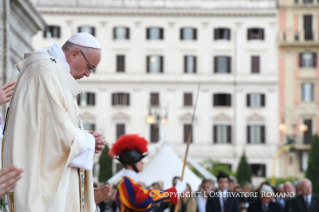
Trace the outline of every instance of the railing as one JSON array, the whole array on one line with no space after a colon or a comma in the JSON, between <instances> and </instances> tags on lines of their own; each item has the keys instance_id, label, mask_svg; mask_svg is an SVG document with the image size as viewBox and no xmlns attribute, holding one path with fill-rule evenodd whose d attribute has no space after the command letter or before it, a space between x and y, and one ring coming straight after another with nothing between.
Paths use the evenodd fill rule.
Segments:
<instances>
[{"instance_id":1,"label":"railing","mask_svg":"<svg viewBox=\"0 0 319 212\"><path fill-rule=\"evenodd\" d=\"M318 42L319 40L319 31L306 32L303 30L297 31L291 30L293 29L289 29L284 31L279 31L279 42L297 43L302 42Z\"/></svg>"},{"instance_id":2,"label":"railing","mask_svg":"<svg viewBox=\"0 0 319 212\"><path fill-rule=\"evenodd\" d=\"M249 9L276 9L276 0L258 0L260 1L252 0L33 0L39 6L86 6L97 7L124 8L122 7L129 8L178 8L201 9L206 10L210 9L219 8L226 8Z\"/></svg>"}]
</instances>

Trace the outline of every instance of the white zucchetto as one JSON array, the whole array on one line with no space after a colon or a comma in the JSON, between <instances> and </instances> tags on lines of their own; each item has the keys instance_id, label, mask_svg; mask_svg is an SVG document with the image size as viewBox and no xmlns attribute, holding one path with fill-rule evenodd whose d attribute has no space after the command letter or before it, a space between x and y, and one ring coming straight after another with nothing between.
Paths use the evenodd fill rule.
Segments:
<instances>
[{"instance_id":1,"label":"white zucchetto","mask_svg":"<svg viewBox=\"0 0 319 212\"><path fill-rule=\"evenodd\" d=\"M74 44L85 47L100 49L101 49L101 47L98 41L95 37L88 33L82 32L81 33L77 33L70 37L67 41Z\"/></svg>"}]
</instances>

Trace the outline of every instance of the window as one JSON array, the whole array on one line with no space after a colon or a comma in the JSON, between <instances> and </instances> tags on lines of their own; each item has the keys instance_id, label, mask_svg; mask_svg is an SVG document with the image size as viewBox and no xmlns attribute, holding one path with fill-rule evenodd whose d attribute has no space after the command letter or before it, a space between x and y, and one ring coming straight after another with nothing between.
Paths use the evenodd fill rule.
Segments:
<instances>
[{"instance_id":1,"label":"window","mask_svg":"<svg viewBox=\"0 0 319 212\"><path fill-rule=\"evenodd\" d=\"M196 57L194 56L184 56L184 72L187 73L196 73Z\"/></svg>"},{"instance_id":2,"label":"window","mask_svg":"<svg viewBox=\"0 0 319 212\"><path fill-rule=\"evenodd\" d=\"M123 27L115 27L113 33L113 38L116 40L130 39L130 35L129 30L130 32L129 28Z\"/></svg>"},{"instance_id":3,"label":"window","mask_svg":"<svg viewBox=\"0 0 319 212\"><path fill-rule=\"evenodd\" d=\"M229 106L230 108L231 104L231 94L213 94L213 106Z\"/></svg>"},{"instance_id":4,"label":"window","mask_svg":"<svg viewBox=\"0 0 319 212\"><path fill-rule=\"evenodd\" d=\"M227 56L215 56L214 59L214 72L217 73L231 73L231 58Z\"/></svg>"},{"instance_id":5,"label":"window","mask_svg":"<svg viewBox=\"0 0 319 212\"><path fill-rule=\"evenodd\" d=\"M312 120L310 119L306 119L308 120L304 120L304 125L308 126L307 127L307 132L306 130L303 134L304 144L311 144L312 136L313 136L312 133Z\"/></svg>"},{"instance_id":6,"label":"window","mask_svg":"<svg viewBox=\"0 0 319 212\"><path fill-rule=\"evenodd\" d=\"M254 177L266 177L266 165L262 164L250 164L251 172Z\"/></svg>"},{"instance_id":7,"label":"window","mask_svg":"<svg viewBox=\"0 0 319 212\"><path fill-rule=\"evenodd\" d=\"M247 126L247 139L249 144L258 144L265 143L265 126L261 125L251 125Z\"/></svg>"},{"instance_id":8,"label":"window","mask_svg":"<svg viewBox=\"0 0 319 212\"><path fill-rule=\"evenodd\" d=\"M130 95L127 93L113 93L112 96L112 105L115 106L129 106L130 104Z\"/></svg>"},{"instance_id":9,"label":"window","mask_svg":"<svg viewBox=\"0 0 319 212\"><path fill-rule=\"evenodd\" d=\"M85 93L81 95L77 98L77 101L78 105L83 106L91 105L95 105L95 93Z\"/></svg>"},{"instance_id":10,"label":"window","mask_svg":"<svg viewBox=\"0 0 319 212\"><path fill-rule=\"evenodd\" d=\"M314 101L314 85L311 83L306 83L302 84L302 101L305 102L310 102Z\"/></svg>"},{"instance_id":11,"label":"window","mask_svg":"<svg viewBox=\"0 0 319 212\"><path fill-rule=\"evenodd\" d=\"M251 56L251 73L260 73L260 57L258 56Z\"/></svg>"},{"instance_id":12,"label":"window","mask_svg":"<svg viewBox=\"0 0 319 212\"><path fill-rule=\"evenodd\" d=\"M247 94L247 107L264 107L265 105L265 95L263 94L258 94L254 93L256 94Z\"/></svg>"},{"instance_id":13,"label":"window","mask_svg":"<svg viewBox=\"0 0 319 212\"><path fill-rule=\"evenodd\" d=\"M60 27L58 26L47 26L44 31L43 37L46 38L60 38Z\"/></svg>"},{"instance_id":14,"label":"window","mask_svg":"<svg viewBox=\"0 0 319 212\"><path fill-rule=\"evenodd\" d=\"M307 170L308 166L309 152L307 151L301 151L300 154L300 170L301 172L305 172Z\"/></svg>"},{"instance_id":15,"label":"window","mask_svg":"<svg viewBox=\"0 0 319 212\"><path fill-rule=\"evenodd\" d=\"M117 55L116 58L116 71L119 72L125 72L125 56L123 55Z\"/></svg>"},{"instance_id":16,"label":"window","mask_svg":"<svg viewBox=\"0 0 319 212\"><path fill-rule=\"evenodd\" d=\"M117 139L123 135L125 134L125 124L116 124L116 139Z\"/></svg>"},{"instance_id":17,"label":"window","mask_svg":"<svg viewBox=\"0 0 319 212\"><path fill-rule=\"evenodd\" d=\"M150 127L150 141L153 142L158 142L159 140L159 125L157 124L151 124Z\"/></svg>"},{"instance_id":18,"label":"window","mask_svg":"<svg viewBox=\"0 0 319 212\"><path fill-rule=\"evenodd\" d=\"M226 28L218 28L214 29L214 40L230 40L230 29Z\"/></svg>"},{"instance_id":19,"label":"window","mask_svg":"<svg viewBox=\"0 0 319 212\"><path fill-rule=\"evenodd\" d=\"M251 28L246 32L248 32L247 35L248 38L246 39L251 40L264 40L264 29L260 28Z\"/></svg>"},{"instance_id":20,"label":"window","mask_svg":"<svg viewBox=\"0 0 319 212\"><path fill-rule=\"evenodd\" d=\"M191 124L184 124L184 126L183 131L184 129L183 135L184 143L187 143L188 137L191 132L192 137L191 135L191 137L190 144L191 142L192 144L194 135L193 130Z\"/></svg>"},{"instance_id":21,"label":"window","mask_svg":"<svg viewBox=\"0 0 319 212\"><path fill-rule=\"evenodd\" d=\"M163 58L162 56L150 55L151 56L147 56L147 72L150 73L162 73L163 71Z\"/></svg>"},{"instance_id":22,"label":"window","mask_svg":"<svg viewBox=\"0 0 319 212\"><path fill-rule=\"evenodd\" d=\"M305 15L303 16L304 32L304 37L306 41L310 41L313 40L313 36L312 21L312 15Z\"/></svg>"},{"instance_id":23,"label":"window","mask_svg":"<svg viewBox=\"0 0 319 212\"><path fill-rule=\"evenodd\" d=\"M300 67L315 68L317 66L316 62L317 57L316 53L308 52L304 52L299 54L299 65Z\"/></svg>"},{"instance_id":24,"label":"window","mask_svg":"<svg viewBox=\"0 0 319 212\"><path fill-rule=\"evenodd\" d=\"M304 4L313 3L313 0L303 0L303 2Z\"/></svg>"},{"instance_id":25,"label":"window","mask_svg":"<svg viewBox=\"0 0 319 212\"><path fill-rule=\"evenodd\" d=\"M193 104L193 98L192 93L184 93L184 99L183 97L184 102L183 100L184 103L184 106L192 106Z\"/></svg>"},{"instance_id":26,"label":"window","mask_svg":"<svg viewBox=\"0 0 319 212\"><path fill-rule=\"evenodd\" d=\"M95 124L85 123L83 123L83 126L84 130L91 131L95 131Z\"/></svg>"},{"instance_id":27,"label":"window","mask_svg":"<svg viewBox=\"0 0 319 212\"><path fill-rule=\"evenodd\" d=\"M150 97L151 106L159 106L159 93L152 93L151 92Z\"/></svg>"},{"instance_id":28,"label":"window","mask_svg":"<svg viewBox=\"0 0 319 212\"><path fill-rule=\"evenodd\" d=\"M213 135L214 143L231 143L232 138L231 137L232 133L231 130L231 126L229 125L214 125L213 128Z\"/></svg>"},{"instance_id":29,"label":"window","mask_svg":"<svg viewBox=\"0 0 319 212\"><path fill-rule=\"evenodd\" d=\"M162 28L150 27L152 28L147 28L146 34L148 35L146 36L148 40L162 40L163 38L163 30Z\"/></svg>"},{"instance_id":30,"label":"window","mask_svg":"<svg viewBox=\"0 0 319 212\"><path fill-rule=\"evenodd\" d=\"M197 38L197 30L194 28L182 28L180 34L180 39L183 40L196 40Z\"/></svg>"},{"instance_id":31,"label":"window","mask_svg":"<svg viewBox=\"0 0 319 212\"><path fill-rule=\"evenodd\" d=\"M95 28L94 27L84 26L80 26L82 27L78 27L78 32L85 32L90 34L94 36L95 36Z\"/></svg>"}]
</instances>

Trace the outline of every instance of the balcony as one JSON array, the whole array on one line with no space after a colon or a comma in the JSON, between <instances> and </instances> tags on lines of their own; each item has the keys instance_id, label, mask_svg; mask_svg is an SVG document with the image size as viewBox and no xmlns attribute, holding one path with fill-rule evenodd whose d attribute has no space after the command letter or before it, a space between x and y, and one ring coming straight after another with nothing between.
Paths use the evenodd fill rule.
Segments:
<instances>
[{"instance_id":1,"label":"balcony","mask_svg":"<svg viewBox=\"0 0 319 212\"><path fill-rule=\"evenodd\" d=\"M279 43L280 47L319 47L319 31L305 32L304 30L296 31L295 31L291 29L286 29L288 30L280 31L279 32Z\"/></svg>"},{"instance_id":2,"label":"balcony","mask_svg":"<svg viewBox=\"0 0 319 212\"><path fill-rule=\"evenodd\" d=\"M280 8L283 7L310 7L319 6L319 2L316 0L290 0L292 1L288 3L284 2L279 2L279 6Z\"/></svg>"}]
</instances>

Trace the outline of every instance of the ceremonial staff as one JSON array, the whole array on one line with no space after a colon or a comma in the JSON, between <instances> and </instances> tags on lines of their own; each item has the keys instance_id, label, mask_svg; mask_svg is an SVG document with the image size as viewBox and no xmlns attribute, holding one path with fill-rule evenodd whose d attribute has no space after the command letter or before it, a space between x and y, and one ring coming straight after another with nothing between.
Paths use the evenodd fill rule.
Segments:
<instances>
[{"instance_id":1,"label":"ceremonial staff","mask_svg":"<svg viewBox=\"0 0 319 212\"><path fill-rule=\"evenodd\" d=\"M185 168L186 166L188 153L190 142L192 138L192 132L194 119L196 110L197 102L199 94L200 84L198 84L198 87L196 99L194 109L191 123L190 128L188 133L187 142L186 152L185 153L183 166L182 171L181 177L181 181L183 181ZM177 204L176 204L174 212L177 212L179 207L178 208L179 203Z\"/></svg>"}]
</instances>

